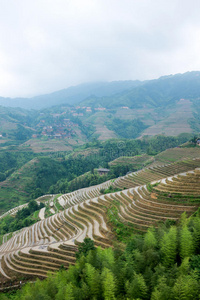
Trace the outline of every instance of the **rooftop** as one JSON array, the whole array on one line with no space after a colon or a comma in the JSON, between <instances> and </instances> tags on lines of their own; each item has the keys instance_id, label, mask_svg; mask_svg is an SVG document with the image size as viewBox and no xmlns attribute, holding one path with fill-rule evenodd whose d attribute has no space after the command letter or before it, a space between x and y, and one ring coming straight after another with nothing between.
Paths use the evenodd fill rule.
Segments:
<instances>
[{"instance_id":1,"label":"rooftop","mask_svg":"<svg viewBox=\"0 0 200 300\"><path fill-rule=\"evenodd\" d=\"M99 172L109 172L111 170L104 168L100 168L96 170Z\"/></svg>"}]
</instances>

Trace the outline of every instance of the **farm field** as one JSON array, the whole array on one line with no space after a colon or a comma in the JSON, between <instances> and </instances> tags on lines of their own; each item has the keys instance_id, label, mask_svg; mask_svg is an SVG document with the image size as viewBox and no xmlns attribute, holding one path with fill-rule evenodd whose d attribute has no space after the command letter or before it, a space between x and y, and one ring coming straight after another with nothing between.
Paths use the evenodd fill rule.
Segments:
<instances>
[{"instance_id":1,"label":"farm field","mask_svg":"<svg viewBox=\"0 0 200 300\"><path fill-rule=\"evenodd\" d=\"M153 115L156 119L156 117L159 119L159 115L155 116L157 115L156 114L153 109L145 108L142 109L118 108L116 113L116 117L119 118L132 120L131 119L139 118L142 119L145 123L149 125L153 125L154 123L152 119Z\"/></svg>"},{"instance_id":2,"label":"farm field","mask_svg":"<svg viewBox=\"0 0 200 300\"><path fill-rule=\"evenodd\" d=\"M108 129L104 123L104 119L101 117L97 117L96 120L95 124L96 128L95 134L97 135L99 140L106 140L114 138L117 138L117 136L113 131Z\"/></svg>"},{"instance_id":3,"label":"farm field","mask_svg":"<svg viewBox=\"0 0 200 300\"><path fill-rule=\"evenodd\" d=\"M142 136L147 135L151 136L155 135L162 134L173 136L175 136L181 133L182 132L189 133L193 132L188 122L193 116L192 109L192 104L189 100L185 100L183 99L178 102L176 107L176 111L172 110L170 114L165 118L164 118L160 121L146 129L142 134Z\"/></svg>"},{"instance_id":4,"label":"farm field","mask_svg":"<svg viewBox=\"0 0 200 300\"><path fill-rule=\"evenodd\" d=\"M67 151L73 150L69 142L67 146L63 141L55 140L46 140L36 139L32 139L27 141L18 148L22 148L20 149L28 148L32 150L32 151L36 153L47 152ZM72 143L74 143L73 141Z\"/></svg>"},{"instance_id":5,"label":"farm field","mask_svg":"<svg viewBox=\"0 0 200 300\"><path fill-rule=\"evenodd\" d=\"M164 162L162 163L169 162L175 162L179 160L189 159L198 158L200 154L200 147L182 148L178 147L176 148L168 149L160 153L155 156L155 161Z\"/></svg>"},{"instance_id":6,"label":"farm field","mask_svg":"<svg viewBox=\"0 0 200 300\"><path fill-rule=\"evenodd\" d=\"M138 168L142 166L144 166L153 162L154 161L154 157L146 154L142 154L144 155L139 155L131 157L125 156L120 157L116 159L109 163L110 166L119 166L127 164L132 166L133 167L137 169Z\"/></svg>"},{"instance_id":7,"label":"farm field","mask_svg":"<svg viewBox=\"0 0 200 300\"><path fill-rule=\"evenodd\" d=\"M59 270L61 264L67 268L75 263L75 255L79 245L87 237L93 240L96 246L107 247L112 247L113 243L120 234L119 225L132 232L144 233L152 225L156 227L162 222L169 220L176 223L185 211L189 217L200 207L200 159L191 159L172 163L148 167L141 170L116 179L117 180L110 180L101 184L82 189L55 197L52 195L38 198L38 201L43 201L46 205L39 214L41 220L29 227L24 228L17 232L13 233L9 240L3 239L4 241L0 247L0 276L2 282L23 278L29 279L37 277L46 278L48 271L54 271ZM116 192L105 194L101 192L111 186L123 189Z\"/></svg>"}]
</instances>

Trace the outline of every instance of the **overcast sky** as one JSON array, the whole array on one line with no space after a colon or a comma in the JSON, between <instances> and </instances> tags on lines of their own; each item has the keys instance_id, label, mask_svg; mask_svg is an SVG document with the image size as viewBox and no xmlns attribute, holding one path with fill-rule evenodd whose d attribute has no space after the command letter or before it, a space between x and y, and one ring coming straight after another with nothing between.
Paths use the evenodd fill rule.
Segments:
<instances>
[{"instance_id":1,"label":"overcast sky","mask_svg":"<svg viewBox=\"0 0 200 300\"><path fill-rule=\"evenodd\" d=\"M194 0L80 0L0 0L0 96L32 96L51 92L84 82L101 81L148 79L158 78L163 75L179 73L194 70L200 70L200 0Z\"/></svg>"}]
</instances>

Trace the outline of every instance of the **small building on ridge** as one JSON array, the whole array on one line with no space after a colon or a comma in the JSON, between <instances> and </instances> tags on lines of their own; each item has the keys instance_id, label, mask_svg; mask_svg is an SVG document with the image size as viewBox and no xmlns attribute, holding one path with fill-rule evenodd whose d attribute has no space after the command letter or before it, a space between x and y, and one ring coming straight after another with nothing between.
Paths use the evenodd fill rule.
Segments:
<instances>
[{"instance_id":1,"label":"small building on ridge","mask_svg":"<svg viewBox=\"0 0 200 300\"><path fill-rule=\"evenodd\" d=\"M101 168L97 169L97 172L100 173L98 174L102 176L103 175L107 175L110 170L105 168Z\"/></svg>"}]
</instances>

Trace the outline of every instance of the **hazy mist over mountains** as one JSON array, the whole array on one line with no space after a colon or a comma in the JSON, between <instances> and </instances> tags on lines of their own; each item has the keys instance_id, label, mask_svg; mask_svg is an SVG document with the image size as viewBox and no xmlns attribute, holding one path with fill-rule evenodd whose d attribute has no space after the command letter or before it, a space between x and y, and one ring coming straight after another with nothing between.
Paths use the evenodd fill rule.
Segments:
<instances>
[{"instance_id":1,"label":"hazy mist over mountains","mask_svg":"<svg viewBox=\"0 0 200 300\"><path fill-rule=\"evenodd\" d=\"M128 90L137 86L142 83L139 81L115 81L113 82L103 82L87 83L69 87L69 88L54 92L54 93L44 95L40 95L32 98L8 98L0 97L0 105L14 107L20 107L28 109L39 109L55 105L64 104L68 104L72 105L77 103L92 95L98 96L99 97L104 96L108 96Z\"/></svg>"},{"instance_id":2,"label":"hazy mist over mountains","mask_svg":"<svg viewBox=\"0 0 200 300\"><path fill-rule=\"evenodd\" d=\"M173 102L182 98L188 98L191 100L200 96L200 71L194 71L181 74L163 76L158 79L142 81L137 80L135 81L122 81L104 82L86 83L71 87L49 94L41 95L31 98L10 98L0 97L0 105L11 107L19 107L29 109L40 109L62 104L74 105L81 103L90 106L97 106L113 107L125 104L131 107L140 107L147 104L155 106L161 106L167 103Z\"/></svg>"}]
</instances>

